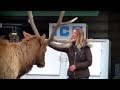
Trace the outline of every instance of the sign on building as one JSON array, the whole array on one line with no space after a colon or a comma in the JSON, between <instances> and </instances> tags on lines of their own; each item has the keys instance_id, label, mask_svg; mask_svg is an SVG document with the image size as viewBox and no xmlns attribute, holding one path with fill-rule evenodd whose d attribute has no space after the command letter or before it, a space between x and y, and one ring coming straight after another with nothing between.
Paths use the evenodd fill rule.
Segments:
<instances>
[{"instance_id":1,"label":"sign on building","mask_svg":"<svg viewBox=\"0 0 120 90\"><path fill-rule=\"evenodd\" d=\"M58 40L66 40L70 39L72 32L72 30L76 27L77 27L81 28L84 32L85 36L83 37L88 38L88 27L86 23L74 23L67 25L63 25L60 27L58 29L54 34L54 38ZM51 34L53 29L51 28L55 28L53 27L57 24L55 23L50 23L49 26L49 38Z\"/></svg>"}]
</instances>

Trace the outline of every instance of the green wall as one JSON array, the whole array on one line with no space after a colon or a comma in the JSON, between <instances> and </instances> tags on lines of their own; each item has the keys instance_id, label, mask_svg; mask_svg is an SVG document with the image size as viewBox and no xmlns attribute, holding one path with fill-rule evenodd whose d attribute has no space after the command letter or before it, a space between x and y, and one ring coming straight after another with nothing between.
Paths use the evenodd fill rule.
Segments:
<instances>
[{"instance_id":1,"label":"green wall","mask_svg":"<svg viewBox=\"0 0 120 90\"><path fill-rule=\"evenodd\" d=\"M99 11L66 11L64 16L98 16L99 15ZM27 12L25 11L0 11L0 16L27 16ZM33 15L36 16L59 16L60 12L61 11L33 11Z\"/></svg>"}]
</instances>

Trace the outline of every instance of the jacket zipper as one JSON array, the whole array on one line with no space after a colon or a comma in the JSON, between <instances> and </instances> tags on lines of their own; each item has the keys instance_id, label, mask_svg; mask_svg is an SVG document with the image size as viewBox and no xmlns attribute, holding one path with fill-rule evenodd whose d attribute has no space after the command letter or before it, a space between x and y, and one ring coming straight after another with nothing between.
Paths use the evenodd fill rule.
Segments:
<instances>
[{"instance_id":1,"label":"jacket zipper","mask_svg":"<svg viewBox=\"0 0 120 90\"><path fill-rule=\"evenodd\" d=\"M74 61L74 65L75 65L76 55L76 51L75 53ZM74 77L75 75L75 70L74 72Z\"/></svg>"}]
</instances>

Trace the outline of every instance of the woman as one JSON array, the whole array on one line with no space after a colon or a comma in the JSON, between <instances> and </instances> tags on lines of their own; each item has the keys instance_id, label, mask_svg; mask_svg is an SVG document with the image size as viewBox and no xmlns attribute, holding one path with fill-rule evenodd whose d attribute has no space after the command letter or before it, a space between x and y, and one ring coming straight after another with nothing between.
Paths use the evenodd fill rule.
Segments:
<instances>
[{"instance_id":1,"label":"woman","mask_svg":"<svg viewBox=\"0 0 120 90\"><path fill-rule=\"evenodd\" d=\"M69 67L67 72L68 78L69 79L89 79L90 74L89 69L88 67L91 66L92 62L92 54L90 49L90 45L88 45L88 41L87 43L86 39L84 39L84 34L83 30L79 28L75 28L72 32L72 35L70 41L71 41L71 45L68 47L60 47L52 45L52 42L50 42L49 46L54 49L58 51L66 52L68 56L69 62Z\"/></svg>"}]
</instances>

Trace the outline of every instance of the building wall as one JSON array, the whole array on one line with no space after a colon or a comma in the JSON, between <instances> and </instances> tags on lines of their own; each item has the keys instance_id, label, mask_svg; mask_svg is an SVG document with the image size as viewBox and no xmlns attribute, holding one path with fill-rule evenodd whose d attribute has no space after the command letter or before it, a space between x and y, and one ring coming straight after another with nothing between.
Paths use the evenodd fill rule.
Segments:
<instances>
[{"instance_id":1,"label":"building wall","mask_svg":"<svg viewBox=\"0 0 120 90\"><path fill-rule=\"evenodd\" d=\"M120 17L119 19L120 15L120 12L112 12L112 10L109 14L109 30L108 35L109 33L109 38L111 41L111 62L112 68L111 73L112 71L111 75L112 73L112 78L114 78L115 74L115 65L120 63L120 52L119 54L120 48Z\"/></svg>"}]
</instances>

